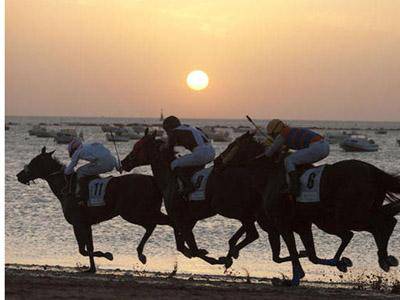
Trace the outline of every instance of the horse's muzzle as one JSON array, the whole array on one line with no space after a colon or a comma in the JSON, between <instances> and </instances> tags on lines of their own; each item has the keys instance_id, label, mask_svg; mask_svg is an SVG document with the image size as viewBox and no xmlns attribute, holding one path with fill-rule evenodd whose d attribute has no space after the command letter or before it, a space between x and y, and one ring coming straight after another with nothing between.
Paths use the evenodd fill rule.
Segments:
<instances>
[{"instance_id":1,"label":"horse's muzzle","mask_svg":"<svg viewBox=\"0 0 400 300\"><path fill-rule=\"evenodd\" d=\"M26 170L23 170L19 172L16 176L17 176L17 180L21 183L27 185L29 185L30 180L31 180L28 175L25 171Z\"/></svg>"}]
</instances>

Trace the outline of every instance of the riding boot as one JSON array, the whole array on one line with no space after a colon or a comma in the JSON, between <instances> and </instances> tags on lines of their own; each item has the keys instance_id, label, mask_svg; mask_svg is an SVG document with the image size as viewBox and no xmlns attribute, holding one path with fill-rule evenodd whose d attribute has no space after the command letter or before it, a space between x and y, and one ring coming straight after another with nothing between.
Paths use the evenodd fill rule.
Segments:
<instances>
[{"instance_id":1,"label":"riding boot","mask_svg":"<svg viewBox=\"0 0 400 300\"><path fill-rule=\"evenodd\" d=\"M300 180L297 171L293 171L288 173L289 177L289 192L292 196L297 197L300 195Z\"/></svg>"},{"instance_id":2,"label":"riding boot","mask_svg":"<svg viewBox=\"0 0 400 300\"><path fill-rule=\"evenodd\" d=\"M179 189L179 193L184 197L195 190L194 186L191 181L191 176L181 168L176 168L175 173L176 171L177 178L181 181L183 186Z\"/></svg>"},{"instance_id":3,"label":"riding boot","mask_svg":"<svg viewBox=\"0 0 400 300\"><path fill-rule=\"evenodd\" d=\"M87 196L86 189L87 191L86 185L87 181L85 177L80 177L77 183L75 198L76 196L76 203L80 206L85 206L86 201L85 197Z\"/></svg>"}]
</instances>

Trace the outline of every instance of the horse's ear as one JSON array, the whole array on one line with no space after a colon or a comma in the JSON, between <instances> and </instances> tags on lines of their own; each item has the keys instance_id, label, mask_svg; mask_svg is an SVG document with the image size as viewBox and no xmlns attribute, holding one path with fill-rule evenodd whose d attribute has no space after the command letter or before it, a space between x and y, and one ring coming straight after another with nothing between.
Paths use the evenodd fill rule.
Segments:
<instances>
[{"instance_id":1,"label":"horse's ear","mask_svg":"<svg viewBox=\"0 0 400 300\"><path fill-rule=\"evenodd\" d=\"M144 134L145 136L148 135L149 130L148 126L145 130Z\"/></svg>"},{"instance_id":2,"label":"horse's ear","mask_svg":"<svg viewBox=\"0 0 400 300\"><path fill-rule=\"evenodd\" d=\"M45 154L46 152L46 147L44 146L41 150L41 154Z\"/></svg>"},{"instance_id":3,"label":"horse's ear","mask_svg":"<svg viewBox=\"0 0 400 300\"><path fill-rule=\"evenodd\" d=\"M52 156L55 152L57 150L54 150L48 153L46 153L50 156Z\"/></svg>"}]
</instances>

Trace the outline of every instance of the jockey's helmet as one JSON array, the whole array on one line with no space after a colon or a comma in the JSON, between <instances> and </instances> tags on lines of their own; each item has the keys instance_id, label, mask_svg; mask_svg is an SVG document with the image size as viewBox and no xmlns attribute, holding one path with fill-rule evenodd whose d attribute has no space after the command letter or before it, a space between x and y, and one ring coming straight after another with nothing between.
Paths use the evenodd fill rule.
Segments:
<instances>
[{"instance_id":1,"label":"jockey's helmet","mask_svg":"<svg viewBox=\"0 0 400 300\"><path fill-rule=\"evenodd\" d=\"M72 157L74 153L82 144L81 140L77 138L75 138L68 144L68 148L69 156Z\"/></svg>"},{"instance_id":2,"label":"jockey's helmet","mask_svg":"<svg viewBox=\"0 0 400 300\"><path fill-rule=\"evenodd\" d=\"M173 116L168 116L163 122L163 127L166 132L170 131L181 125L181 123L179 119L177 117Z\"/></svg>"},{"instance_id":3,"label":"jockey's helmet","mask_svg":"<svg viewBox=\"0 0 400 300\"><path fill-rule=\"evenodd\" d=\"M287 126L284 122L278 119L274 119L270 121L267 126L267 132L270 136L274 137L281 133L282 129Z\"/></svg>"}]
</instances>

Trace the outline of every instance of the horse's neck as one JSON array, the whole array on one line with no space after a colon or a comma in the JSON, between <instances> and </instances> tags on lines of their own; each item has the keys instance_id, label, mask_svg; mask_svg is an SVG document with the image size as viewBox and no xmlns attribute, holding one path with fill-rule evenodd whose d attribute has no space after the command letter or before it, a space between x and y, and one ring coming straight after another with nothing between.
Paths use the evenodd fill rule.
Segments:
<instances>
[{"instance_id":1,"label":"horse's neck","mask_svg":"<svg viewBox=\"0 0 400 300\"><path fill-rule=\"evenodd\" d=\"M154 161L151 165L151 170L152 168L153 175L160 190L165 191L167 188L170 175L171 172L168 165L160 161Z\"/></svg>"},{"instance_id":2,"label":"horse's neck","mask_svg":"<svg viewBox=\"0 0 400 300\"><path fill-rule=\"evenodd\" d=\"M57 174L59 175L54 175L46 179L45 179L49 185L53 193L54 193L61 203L62 204L63 203L63 199L62 190L66 185L67 184L65 180L64 174Z\"/></svg>"}]
</instances>

